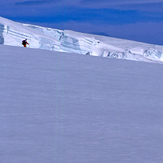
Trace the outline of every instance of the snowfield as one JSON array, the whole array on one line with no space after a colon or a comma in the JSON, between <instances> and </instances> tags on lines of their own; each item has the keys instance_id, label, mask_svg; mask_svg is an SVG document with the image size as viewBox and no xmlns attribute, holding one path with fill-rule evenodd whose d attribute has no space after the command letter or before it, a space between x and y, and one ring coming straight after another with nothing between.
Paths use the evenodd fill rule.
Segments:
<instances>
[{"instance_id":1,"label":"snowfield","mask_svg":"<svg viewBox=\"0 0 163 163\"><path fill-rule=\"evenodd\" d=\"M125 59L130 60L159 63L162 63L163 59L163 46L149 44L138 42L127 40L114 38L95 35L80 33L72 31L66 30L61 30L43 27L29 24L25 24L14 22L10 20L0 17L0 44L18 46L22 46L21 43L23 39L27 39L30 44L30 48L46 49L47 50L65 52L82 54L87 55L99 56L111 58Z\"/></svg>"},{"instance_id":2,"label":"snowfield","mask_svg":"<svg viewBox=\"0 0 163 163\"><path fill-rule=\"evenodd\" d=\"M163 72L163 65L161 64L163 60L163 46L154 45L126 40L74 32L66 30L65 31L26 24L17 23L0 17L0 126L0 163L163 163ZM31 45L26 48L21 47L21 43L26 37Z\"/></svg>"},{"instance_id":3,"label":"snowfield","mask_svg":"<svg viewBox=\"0 0 163 163\"><path fill-rule=\"evenodd\" d=\"M141 163L163 163L163 117L163 93L162 80L163 82L162 64L157 64L104 58L57 52L45 50L25 48L10 46L0 45L0 127L0 163L31 163L35 162L44 163Z\"/></svg>"}]
</instances>

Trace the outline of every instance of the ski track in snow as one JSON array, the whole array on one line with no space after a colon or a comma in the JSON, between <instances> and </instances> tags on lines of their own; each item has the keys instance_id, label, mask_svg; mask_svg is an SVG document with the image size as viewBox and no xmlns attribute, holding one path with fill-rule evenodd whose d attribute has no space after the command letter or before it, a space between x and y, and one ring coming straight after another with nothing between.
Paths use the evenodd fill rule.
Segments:
<instances>
[{"instance_id":1,"label":"ski track in snow","mask_svg":"<svg viewBox=\"0 0 163 163\"><path fill-rule=\"evenodd\" d=\"M0 17L0 44L18 46L22 46L21 43L23 39L27 38L30 44L28 47L33 48L43 49L55 51L74 53L82 54L86 55L99 56L111 58L123 59L139 61L158 63L162 63L163 59L163 46L161 46L132 41L128 40L114 38L82 33L66 30L61 30L49 28L28 24L23 24L11 21L7 19Z\"/></svg>"}]
</instances>

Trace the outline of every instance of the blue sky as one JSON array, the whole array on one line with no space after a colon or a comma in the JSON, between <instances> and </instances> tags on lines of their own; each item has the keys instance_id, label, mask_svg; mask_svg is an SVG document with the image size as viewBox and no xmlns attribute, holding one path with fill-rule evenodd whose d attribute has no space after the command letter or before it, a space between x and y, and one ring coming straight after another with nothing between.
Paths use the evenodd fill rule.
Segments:
<instances>
[{"instance_id":1,"label":"blue sky","mask_svg":"<svg viewBox=\"0 0 163 163\"><path fill-rule=\"evenodd\" d=\"M81 32L99 34L120 38L128 39L133 40L150 43L163 45L163 4L162 0L135 0L124 0L126 1L118 0L9 0L0 2L0 16L16 21L21 22L35 24L43 26L61 29L68 29L77 31Z\"/></svg>"}]
</instances>

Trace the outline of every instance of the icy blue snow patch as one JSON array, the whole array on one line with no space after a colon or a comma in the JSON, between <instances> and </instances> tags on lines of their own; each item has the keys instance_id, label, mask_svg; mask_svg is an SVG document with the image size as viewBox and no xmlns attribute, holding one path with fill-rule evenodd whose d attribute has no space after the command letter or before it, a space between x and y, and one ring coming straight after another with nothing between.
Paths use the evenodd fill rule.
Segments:
<instances>
[{"instance_id":1,"label":"icy blue snow patch","mask_svg":"<svg viewBox=\"0 0 163 163\"><path fill-rule=\"evenodd\" d=\"M4 36L3 38L4 25L0 23L0 44L4 44Z\"/></svg>"}]
</instances>

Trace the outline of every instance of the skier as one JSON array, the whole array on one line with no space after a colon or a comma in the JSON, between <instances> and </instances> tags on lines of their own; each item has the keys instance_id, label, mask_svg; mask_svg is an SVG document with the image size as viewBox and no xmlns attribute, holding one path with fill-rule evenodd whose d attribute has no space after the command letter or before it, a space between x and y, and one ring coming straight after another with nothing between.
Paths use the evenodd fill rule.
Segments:
<instances>
[{"instance_id":1,"label":"skier","mask_svg":"<svg viewBox=\"0 0 163 163\"><path fill-rule=\"evenodd\" d=\"M26 41L28 40L26 39L22 41L22 44L25 48L27 44L29 45L30 44Z\"/></svg>"}]
</instances>

